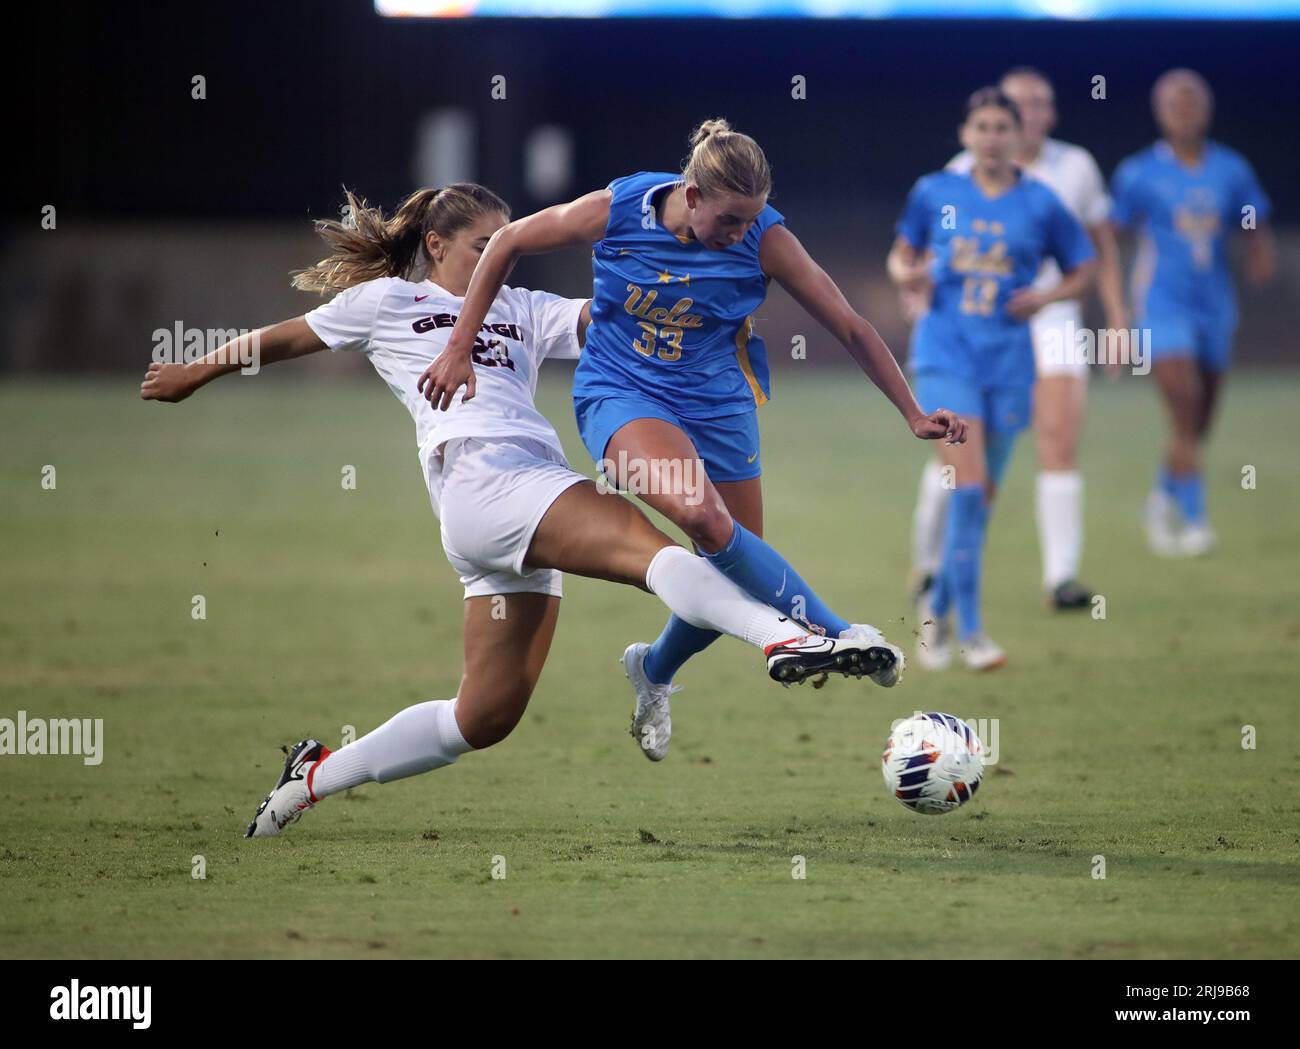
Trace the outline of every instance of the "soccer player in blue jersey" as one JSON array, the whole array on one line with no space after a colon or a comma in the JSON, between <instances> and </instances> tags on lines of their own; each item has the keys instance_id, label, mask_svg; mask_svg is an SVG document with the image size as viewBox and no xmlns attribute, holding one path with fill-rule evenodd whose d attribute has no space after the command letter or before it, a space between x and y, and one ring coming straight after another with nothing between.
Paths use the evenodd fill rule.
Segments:
<instances>
[{"instance_id":1,"label":"soccer player in blue jersey","mask_svg":"<svg viewBox=\"0 0 1300 1049\"><path fill-rule=\"evenodd\" d=\"M644 172L616 179L606 188L513 222L494 235L478 264L450 344L419 381L421 392L439 409L475 394L470 349L487 310L519 256L581 246L591 248L593 271L592 322L575 378L575 407L581 439L609 477L673 521L711 562L749 593L832 637L871 636L886 644L875 627L851 623L831 610L782 556L762 539L762 501L756 408L770 397L766 356L750 320L773 277L842 343L870 379L886 394L918 438L960 442L966 437L963 421L947 410L922 411L885 343L870 324L856 313L767 202L773 180L759 144L721 120L709 120L694 130L684 172ZM668 700L676 670L719 636L673 617L653 645L629 645L622 662L638 696L632 732L653 761L665 756L671 731ZM872 677L891 685L902 668L902 652Z\"/></svg>"},{"instance_id":2,"label":"soccer player in blue jersey","mask_svg":"<svg viewBox=\"0 0 1300 1049\"><path fill-rule=\"evenodd\" d=\"M1162 468L1146 505L1146 525L1151 549L1161 556L1196 556L1211 550L1215 539L1207 518L1201 454L1230 357L1237 318L1236 299L1228 257L1229 233L1241 228L1246 240L1245 273L1251 283L1265 283L1273 277L1275 253L1268 223L1270 204L1249 163L1235 151L1206 137L1214 104L1209 86L1199 74L1184 68L1165 72L1153 86L1152 103L1162 140L1123 161L1113 177L1113 223L1122 229L1137 229L1141 242L1133 270L1134 311L1139 326L1149 333L1152 368L1169 416L1170 435Z\"/></svg>"},{"instance_id":3,"label":"soccer player in blue jersey","mask_svg":"<svg viewBox=\"0 0 1300 1049\"><path fill-rule=\"evenodd\" d=\"M1049 187L1026 176L1014 162L1021 117L1013 102L999 88L987 87L971 96L960 135L974 162L968 174L946 169L920 178L909 195L886 266L900 288L929 293L930 307L913 330L911 363L921 406L949 405L968 422L969 439L964 445L940 447L941 460L955 483L947 513L941 569L921 602L918 662L931 669L946 669L953 657L948 614L955 606L960 647L967 666L984 671L1003 665L1007 656L983 631L980 603L981 558L990 503L1007 467L1017 434L1030 422L1035 365L1028 319L1048 303L1078 298L1092 281L1097 266L1088 234ZM1033 286L1043 260L1053 258L1064 275L1050 290Z\"/></svg>"},{"instance_id":4,"label":"soccer player in blue jersey","mask_svg":"<svg viewBox=\"0 0 1300 1049\"><path fill-rule=\"evenodd\" d=\"M1038 373L1033 395L1033 426L1038 454L1035 511L1042 565L1041 585L1049 607L1059 610L1092 608L1094 592L1079 582L1084 542L1084 479L1077 460L1087 398L1090 353L1077 346L1077 334L1084 329L1083 308L1079 301L1057 301L1036 312L1029 324ZM1043 72L1024 66L1007 71L997 84L1017 106L1022 123L1015 160L1027 175L1047 184L1087 230L1098 256L1097 287L1108 331L1127 334L1130 328L1116 237L1107 219L1110 206L1106 182L1094 158L1085 148L1051 136L1057 118L1053 85ZM913 520L913 566L918 595L925 591L942 558L945 511L950 497L937 457L932 457L923 470ZM1060 277L1054 261L1046 260L1034 284L1049 289ZM900 297L913 320L929 306L923 299L904 294ZM949 169L968 173L974 160L965 149L946 164ZM1108 349L1103 336L1100 332L1097 345Z\"/></svg>"}]
</instances>

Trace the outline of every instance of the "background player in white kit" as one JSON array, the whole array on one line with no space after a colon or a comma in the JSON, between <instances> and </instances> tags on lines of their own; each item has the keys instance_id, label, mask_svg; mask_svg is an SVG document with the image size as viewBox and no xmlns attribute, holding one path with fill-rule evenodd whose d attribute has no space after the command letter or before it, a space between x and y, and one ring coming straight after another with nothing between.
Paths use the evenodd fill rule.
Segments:
<instances>
[{"instance_id":1,"label":"background player in white kit","mask_svg":"<svg viewBox=\"0 0 1300 1049\"><path fill-rule=\"evenodd\" d=\"M1085 407L1088 365L1073 348L1073 334L1082 328L1081 304L1076 300L1049 303L1030 321L1036 367L1033 421L1039 460L1035 505L1042 563L1042 584L1047 599L1055 609L1088 608L1093 595L1077 578L1083 550L1083 481L1076 461ZM1047 184L1088 231L1098 256L1098 288L1108 329L1123 333L1128 327L1116 241L1108 219L1109 201L1101 172L1091 154L1081 147L1047 137L1057 121L1052 84L1043 73L1025 66L1004 73L999 86L1018 107L1023 123L1017 161L1029 175ZM930 459L923 472L913 522L913 565L919 595L924 593L938 567L942 552L944 514L949 494L937 459ZM1033 287L1050 290L1061 280L1060 268L1050 259L1045 262ZM949 169L968 172L973 161L967 150L950 160ZM905 304L914 315L924 305L913 301Z\"/></svg>"},{"instance_id":2,"label":"background player in white kit","mask_svg":"<svg viewBox=\"0 0 1300 1049\"><path fill-rule=\"evenodd\" d=\"M420 462L441 527L443 548L465 587L465 670L456 697L410 706L370 733L334 753L312 738L290 748L283 773L247 828L247 837L274 835L327 795L370 781L386 782L450 765L461 753L498 743L518 724L539 677L556 627L563 571L629 584L653 592L687 623L729 634L764 650L771 677L787 684L821 673L867 676L887 688L897 682L903 666L902 652L880 638L834 639L815 635L745 593L712 565L672 542L627 499L600 492L593 481L569 469L557 434L533 403L539 362L546 357L577 357L589 318L588 301L504 286L483 323L473 351L478 391L469 401L458 394L448 412L435 411L418 393L417 379L445 347L479 256L491 235L508 222L509 208L481 185L463 183L411 195L390 219L348 194L352 222L316 224L334 253L294 279L299 289L342 292L315 311L246 336L266 364L328 349L364 352L416 422ZM140 389L145 399L180 401L212 379L237 369L248 348L228 343L194 364L152 364ZM639 744L666 750L667 739L638 739Z\"/></svg>"}]
</instances>

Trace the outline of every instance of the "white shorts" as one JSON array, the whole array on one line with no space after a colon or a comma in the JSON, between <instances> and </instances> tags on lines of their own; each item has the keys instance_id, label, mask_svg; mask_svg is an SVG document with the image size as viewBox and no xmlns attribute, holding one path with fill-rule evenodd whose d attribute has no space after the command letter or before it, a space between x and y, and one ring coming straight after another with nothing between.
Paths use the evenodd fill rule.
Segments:
<instances>
[{"instance_id":1,"label":"white shorts","mask_svg":"<svg viewBox=\"0 0 1300 1049\"><path fill-rule=\"evenodd\" d=\"M1075 334L1082 327L1082 312L1077 301L1051 303L1035 314L1030 323L1035 358L1036 374L1039 378L1057 376L1087 377L1088 365L1084 355L1075 349Z\"/></svg>"},{"instance_id":2,"label":"white shorts","mask_svg":"<svg viewBox=\"0 0 1300 1049\"><path fill-rule=\"evenodd\" d=\"M576 483L589 479L573 471L562 454L542 441L524 437L453 438L443 446L442 454L430 453L423 458L432 507L441 522L441 537L446 556L461 578L465 598L508 593L533 592L562 596L561 572L550 569L525 569L524 560L538 523L559 495Z\"/></svg>"}]
</instances>

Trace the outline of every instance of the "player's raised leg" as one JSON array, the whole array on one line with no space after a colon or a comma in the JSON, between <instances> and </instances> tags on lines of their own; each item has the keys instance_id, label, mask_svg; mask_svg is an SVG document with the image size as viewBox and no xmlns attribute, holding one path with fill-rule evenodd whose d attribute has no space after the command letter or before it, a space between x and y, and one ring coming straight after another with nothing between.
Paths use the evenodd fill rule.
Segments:
<instances>
[{"instance_id":1,"label":"player's raised leg","mask_svg":"<svg viewBox=\"0 0 1300 1049\"><path fill-rule=\"evenodd\" d=\"M539 593L512 593L466 598L464 629L464 672L455 698L429 701L406 708L363 737L333 752L316 740L303 740L291 748L281 779L259 807L246 833L247 837L273 836L329 795L372 781L383 783L424 773L454 763L463 752L484 749L505 739L521 719L549 651L559 611L560 597Z\"/></svg>"},{"instance_id":2,"label":"player's raised leg","mask_svg":"<svg viewBox=\"0 0 1300 1049\"><path fill-rule=\"evenodd\" d=\"M570 487L557 498L539 524L528 551L527 564L631 584L654 593L683 621L699 629L724 632L765 651L770 677L785 684L800 682L813 675L833 673L869 677L886 688L898 682L904 663L901 651L879 635L835 639L808 634L803 626L746 593L707 561L675 545L629 501L584 482ZM666 693L639 700L633 719L633 735L655 761L665 755L672 732Z\"/></svg>"},{"instance_id":3,"label":"player's raised leg","mask_svg":"<svg viewBox=\"0 0 1300 1049\"><path fill-rule=\"evenodd\" d=\"M615 479L622 487L628 478L622 475L635 465L647 480L639 497L682 529L707 560L754 598L831 637L839 637L853 625L828 607L788 562L777 551L738 522L707 473L692 441L681 429L660 418L640 418L624 424L607 442L605 457L619 475ZM673 479L690 477L692 483L688 488Z\"/></svg>"}]
</instances>

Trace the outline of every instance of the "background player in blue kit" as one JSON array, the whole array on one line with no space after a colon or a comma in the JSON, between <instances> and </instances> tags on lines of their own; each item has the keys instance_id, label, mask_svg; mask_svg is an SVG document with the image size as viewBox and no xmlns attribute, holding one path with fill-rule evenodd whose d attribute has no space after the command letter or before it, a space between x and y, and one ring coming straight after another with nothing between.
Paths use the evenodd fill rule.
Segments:
<instances>
[{"instance_id":1,"label":"background player in blue kit","mask_svg":"<svg viewBox=\"0 0 1300 1049\"><path fill-rule=\"evenodd\" d=\"M1003 92L991 86L977 91L969 100L960 140L974 158L970 174L946 170L926 175L916 182L905 206L887 264L891 278L904 289L929 292L930 308L914 328L910 363L922 408L948 404L968 422L969 441L961 447L941 447L942 460L956 478L945 524L943 562L933 584L920 600L918 661L932 669L946 668L952 659L948 614L955 605L964 662L973 669L992 669L1005 663L1005 654L983 631L980 609L981 558L989 505L1008 463L1017 433L1030 423L1035 366L1028 319L1047 303L1076 298L1091 284L1096 266L1092 245L1084 229L1047 185L1024 176L1013 160L1021 123L1017 108ZM1044 259L1054 258L1064 276L1051 290L1031 287Z\"/></svg>"},{"instance_id":2,"label":"background player in blue kit","mask_svg":"<svg viewBox=\"0 0 1300 1049\"><path fill-rule=\"evenodd\" d=\"M1240 154L1206 137L1214 105L1210 88L1199 74L1183 68L1164 73L1153 87L1152 105L1163 139L1122 162L1114 176L1112 221L1120 228L1137 228L1141 239L1132 279L1135 317L1139 327L1149 331L1152 368L1170 419L1170 436L1163 465L1146 506L1146 525L1151 549L1163 556L1197 556L1211 549L1215 540L1207 518L1201 455L1230 356L1237 319L1236 299L1228 256L1228 234L1236 228L1245 231L1247 279L1264 284L1274 276L1275 252L1268 224L1270 204L1249 163Z\"/></svg>"},{"instance_id":3,"label":"background player in blue kit","mask_svg":"<svg viewBox=\"0 0 1300 1049\"><path fill-rule=\"evenodd\" d=\"M511 223L492 238L474 274L451 344L419 382L434 407L446 407L463 384L472 397L475 381L468 351L477 328L517 258L567 247L592 247L593 273L592 322L573 388L579 431L593 458L622 486L629 466L655 469L654 483L635 493L681 528L703 554L746 591L830 636L877 636L884 656L877 682L893 684L903 657L871 626L849 623L823 603L788 562L762 539L762 500L756 408L770 397L765 354L752 329L751 313L762 303L772 277L839 340L920 438L964 441L964 425L952 411L921 409L889 350L872 326L853 310L829 276L814 262L768 202L772 174L760 146L719 119L698 126L684 172L644 172L615 180L606 188ZM624 653L624 665L638 696L632 727L648 757L658 760L666 753L670 731L668 699L675 670L719 636L674 617L654 645L634 644ZM700 474L701 486L694 492L666 475L673 469Z\"/></svg>"}]
</instances>

